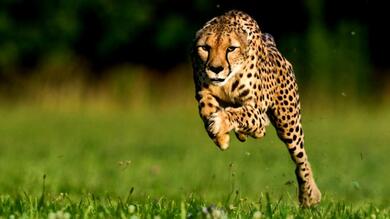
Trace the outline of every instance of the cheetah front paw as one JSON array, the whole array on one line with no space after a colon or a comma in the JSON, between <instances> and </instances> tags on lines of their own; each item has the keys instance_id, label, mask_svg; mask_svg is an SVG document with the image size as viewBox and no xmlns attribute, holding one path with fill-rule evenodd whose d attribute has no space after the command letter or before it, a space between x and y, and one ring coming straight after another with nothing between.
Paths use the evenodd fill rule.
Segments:
<instances>
[{"instance_id":1,"label":"cheetah front paw","mask_svg":"<svg viewBox=\"0 0 390 219\"><path fill-rule=\"evenodd\" d=\"M250 133L250 135L251 137L259 139L260 138L264 137L266 132L266 128L264 127L260 127L258 128L252 133Z\"/></svg>"},{"instance_id":2,"label":"cheetah front paw","mask_svg":"<svg viewBox=\"0 0 390 219\"><path fill-rule=\"evenodd\" d=\"M235 132L236 137L239 141L244 142L246 141L247 137L248 136L244 133L240 132Z\"/></svg>"},{"instance_id":3,"label":"cheetah front paw","mask_svg":"<svg viewBox=\"0 0 390 219\"><path fill-rule=\"evenodd\" d=\"M222 150L226 150L229 146L230 136L229 138L229 133L232 129L228 116L225 111L221 110L212 114L208 120L208 125L207 130L210 136L218 147Z\"/></svg>"}]
</instances>

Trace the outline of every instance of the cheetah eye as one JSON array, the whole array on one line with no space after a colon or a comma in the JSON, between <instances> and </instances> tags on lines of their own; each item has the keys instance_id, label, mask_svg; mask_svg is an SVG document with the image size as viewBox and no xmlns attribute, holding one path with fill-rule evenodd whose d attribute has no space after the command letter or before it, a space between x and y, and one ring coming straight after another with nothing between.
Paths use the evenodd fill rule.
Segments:
<instances>
[{"instance_id":1,"label":"cheetah eye","mask_svg":"<svg viewBox=\"0 0 390 219\"><path fill-rule=\"evenodd\" d=\"M209 51L211 47L208 45L202 45L204 46L199 46L197 47L203 50L208 52Z\"/></svg>"},{"instance_id":2,"label":"cheetah eye","mask_svg":"<svg viewBox=\"0 0 390 219\"><path fill-rule=\"evenodd\" d=\"M231 46L227 48L227 52L232 52L238 48L239 47Z\"/></svg>"}]
</instances>

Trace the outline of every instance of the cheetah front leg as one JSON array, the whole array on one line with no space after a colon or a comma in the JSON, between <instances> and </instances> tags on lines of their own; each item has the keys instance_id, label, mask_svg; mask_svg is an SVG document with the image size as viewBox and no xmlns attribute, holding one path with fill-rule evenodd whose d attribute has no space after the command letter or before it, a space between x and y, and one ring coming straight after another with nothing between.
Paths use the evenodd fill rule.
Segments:
<instances>
[{"instance_id":1,"label":"cheetah front leg","mask_svg":"<svg viewBox=\"0 0 390 219\"><path fill-rule=\"evenodd\" d=\"M236 108L228 107L224 109L221 109L212 114L209 119L209 124L208 131L214 135L223 135L227 138L230 131L234 130L238 139L241 141L245 141L247 134L255 138L262 138L265 134L265 128L269 123L268 118L266 114L262 113L260 109L257 109L250 105L246 105ZM225 148L227 148L229 143L228 138L226 142Z\"/></svg>"},{"instance_id":2,"label":"cheetah front leg","mask_svg":"<svg viewBox=\"0 0 390 219\"><path fill-rule=\"evenodd\" d=\"M197 98L198 102L199 112L209 136L214 142L221 150L226 150L229 146L230 137L229 136L229 132L231 131L231 127L229 122L227 118L222 118L218 120L215 116L215 113L222 110L217 100L211 93L206 90L201 91L197 92Z\"/></svg>"},{"instance_id":3,"label":"cheetah front leg","mask_svg":"<svg viewBox=\"0 0 390 219\"><path fill-rule=\"evenodd\" d=\"M304 135L301 123L300 121L301 117L299 112L299 108L296 108L292 114L287 116L282 113L279 114L277 110L274 111L273 115L270 116L272 122L276 127L279 138L286 144L292 159L296 163L296 168L295 172L299 188L299 200L301 205L305 207L309 207L315 205L319 203L321 199L321 194L314 180L312 170L306 153L304 147Z\"/></svg>"}]
</instances>

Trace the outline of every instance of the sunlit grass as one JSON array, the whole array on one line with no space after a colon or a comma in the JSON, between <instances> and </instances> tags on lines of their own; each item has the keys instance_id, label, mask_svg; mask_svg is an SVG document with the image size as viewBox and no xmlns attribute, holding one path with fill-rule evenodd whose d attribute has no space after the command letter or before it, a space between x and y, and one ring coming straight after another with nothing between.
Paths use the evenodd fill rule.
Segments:
<instances>
[{"instance_id":1,"label":"sunlit grass","mask_svg":"<svg viewBox=\"0 0 390 219\"><path fill-rule=\"evenodd\" d=\"M301 210L297 203L294 167L284 146L275 135L275 131L270 127L265 138L260 140L249 139L245 144L232 139L231 148L225 152L220 152L209 139L197 114L196 108L176 107L125 111L119 110L95 111L57 111L32 108L2 109L0 128L1 136L0 171L2 176L0 181L1 205L0 215L24 215L28 217L39 217L60 214L82 217L125 217L136 216L141 218L159 216L163 218L181 217L184 205L186 215L190 213L196 217L208 217L203 208L220 209L221 216L236 217L251 217L258 211L257 215L282 218L293 217L348 217L367 218L373 214L380 218L389 217L388 212L390 178L388 173L390 128L387 124L390 119L390 113L387 109L372 111L352 108L348 114L323 113L306 110L303 118L307 149L318 184L324 195L324 201L317 209ZM130 204L135 206L133 213L128 212ZM44 175L45 190L42 197ZM259 198L263 203L260 208Z\"/></svg>"},{"instance_id":2,"label":"sunlit grass","mask_svg":"<svg viewBox=\"0 0 390 219\"><path fill-rule=\"evenodd\" d=\"M22 194L15 197L11 197L6 195L0 196L0 216L5 216L11 218L41 218L46 217L50 219L59 218L63 219L70 218L130 218L134 219L139 218L217 218L252 218L256 219L263 218L389 218L390 214L389 209L376 207L370 204L355 206L336 200L324 199L322 205L306 209L293 204L287 200L271 200L268 194L262 195L255 201L239 197L235 197L225 202L211 203L201 198L191 195L178 200L166 198L167 197L153 198L147 196L137 199L131 198L131 192L126 196L119 197L113 196L97 196L93 194L87 194L75 200L62 193L55 196L46 196L36 197L26 194Z\"/></svg>"}]
</instances>

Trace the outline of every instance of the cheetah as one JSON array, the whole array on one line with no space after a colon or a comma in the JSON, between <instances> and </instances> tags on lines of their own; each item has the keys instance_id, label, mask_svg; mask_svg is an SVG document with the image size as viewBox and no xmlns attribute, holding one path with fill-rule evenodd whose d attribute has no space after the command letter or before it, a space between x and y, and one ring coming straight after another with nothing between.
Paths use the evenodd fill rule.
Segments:
<instances>
[{"instance_id":1,"label":"cheetah","mask_svg":"<svg viewBox=\"0 0 390 219\"><path fill-rule=\"evenodd\" d=\"M279 137L286 145L292 159L296 165L296 173L299 193L298 197L301 206L306 207L314 206L320 202L321 194L314 180L313 175L304 146L304 134L301 123L301 113L298 89L292 66L278 50L272 36L266 33L262 33L256 21L247 14L241 11L233 10L212 19L205 24L196 34L191 55L195 88L195 97L198 103L199 112L209 136L221 150L226 150L229 146L229 132L234 131L238 139L243 142L249 136L259 139L265 135L266 129L270 122L275 128Z\"/></svg>"}]
</instances>

